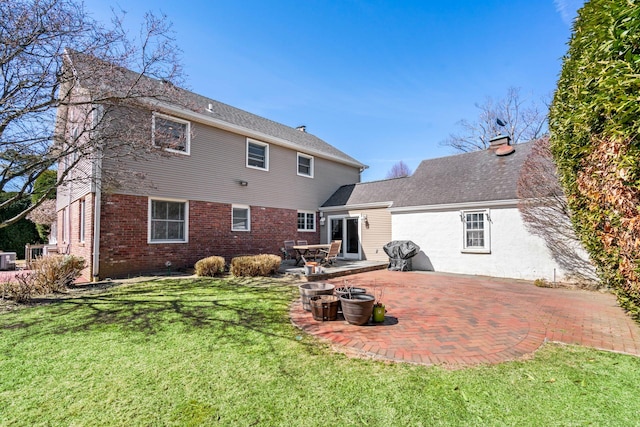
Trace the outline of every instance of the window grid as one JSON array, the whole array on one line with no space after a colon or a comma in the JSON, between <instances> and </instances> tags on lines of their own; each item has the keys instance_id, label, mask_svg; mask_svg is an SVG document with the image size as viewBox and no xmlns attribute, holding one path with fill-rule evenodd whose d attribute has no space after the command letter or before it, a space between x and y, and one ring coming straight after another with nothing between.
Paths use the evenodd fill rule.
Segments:
<instances>
[{"instance_id":1,"label":"window grid","mask_svg":"<svg viewBox=\"0 0 640 427\"><path fill-rule=\"evenodd\" d=\"M247 166L253 167L261 169L268 169L268 145L251 142L248 142L247 149Z\"/></svg>"},{"instance_id":2,"label":"window grid","mask_svg":"<svg viewBox=\"0 0 640 427\"><path fill-rule=\"evenodd\" d=\"M249 208L245 207L232 207L232 230L237 231L250 231L250 223Z\"/></svg>"},{"instance_id":3,"label":"window grid","mask_svg":"<svg viewBox=\"0 0 640 427\"><path fill-rule=\"evenodd\" d=\"M313 158L299 153L297 157L298 161L298 174L303 176L312 177L313 175Z\"/></svg>"},{"instance_id":4,"label":"window grid","mask_svg":"<svg viewBox=\"0 0 640 427\"><path fill-rule=\"evenodd\" d=\"M157 200L151 200L151 241L185 241L186 211L186 204L183 202L177 202Z\"/></svg>"},{"instance_id":5,"label":"window grid","mask_svg":"<svg viewBox=\"0 0 640 427\"><path fill-rule=\"evenodd\" d=\"M173 151L185 154L189 153L190 126L189 122L171 118L158 114L154 114L153 119L153 137L154 145Z\"/></svg>"},{"instance_id":6,"label":"window grid","mask_svg":"<svg viewBox=\"0 0 640 427\"><path fill-rule=\"evenodd\" d=\"M298 212L298 231L315 231L315 212Z\"/></svg>"}]
</instances>

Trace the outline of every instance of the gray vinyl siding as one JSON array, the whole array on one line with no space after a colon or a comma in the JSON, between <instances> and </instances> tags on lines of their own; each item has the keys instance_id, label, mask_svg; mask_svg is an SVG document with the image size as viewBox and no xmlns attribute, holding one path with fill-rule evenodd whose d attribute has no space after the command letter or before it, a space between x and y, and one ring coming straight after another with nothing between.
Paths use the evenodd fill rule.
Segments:
<instances>
[{"instance_id":1,"label":"gray vinyl siding","mask_svg":"<svg viewBox=\"0 0 640 427\"><path fill-rule=\"evenodd\" d=\"M368 229L363 223L361 241L363 259L381 261L388 261L388 257L382 247L391 240L392 233L391 226L391 213L384 207L379 209L372 209L352 212L350 213L366 214L369 226Z\"/></svg>"},{"instance_id":2,"label":"gray vinyl siding","mask_svg":"<svg viewBox=\"0 0 640 427\"><path fill-rule=\"evenodd\" d=\"M192 131L189 155L178 154L137 164L125 161L119 162L119 166L142 172L145 176L145 186L131 183L117 192L134 195L143 195L174 198L292 209L315 210L341 185L359 182L359 168L314 156L314 179L297 175L297 151L269 143L269 171L246 168L246 137L238 134L192 122ZM105 169L117 166L105 160ZM238 181L246 181L249 185L241 186Z\"/></svg>"},{"instance_id":3,"label":"gray vinyl siding","mask_svg":"<svg viewBox=\"0 0 640 427\"><path fill-rule=\"evenodd\" d=\"M391 226L391 212L386 208L377 208L362 210L358 209L338 211L324 212L324 217L341 216L360 217L361 227L361 232L360 239L362 259L378 261L388 261L388 257L382 247L391 240L392 233ZM327 241L328 235L328 221L321 228L321 239L322 243L330 243ZM362 215L367 215L369 227L367 228Z\"/></svg>"},{"instance_id":4,"label":"gray vinyl siding","mask_svg":"<svg viewBox=\"0 0 640 427\"><path fill-rule=\"evenodd\" d=\"M92 180L94 173L93 160L88 157L80 159L76 165L66 177L66 185L62 185L57 188L56 203L56 209L59 210L93 191ZM60 174L64 166L61 161L58 172Z\"/></svg>"}]
</instances>

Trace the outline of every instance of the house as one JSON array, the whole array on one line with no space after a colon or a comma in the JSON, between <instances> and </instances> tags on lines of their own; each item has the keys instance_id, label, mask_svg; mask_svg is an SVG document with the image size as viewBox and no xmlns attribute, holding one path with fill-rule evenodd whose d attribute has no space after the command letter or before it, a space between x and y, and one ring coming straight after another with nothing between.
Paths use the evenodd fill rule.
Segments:
<instances>
[{"instance_id":1,"label":"house","mask_svg":"<svg viewBox=\"0 0 640 427\"><path fill-rule=\"evenodd\" d=\"M544 279L551 281L567 280L572 273L552 255L544 239L529 232L518 208L517 185L524 162L530 154L533 142L510 146L508 137L493 138L490 149L422 161L412 176L389 180L345 185L336 191L320 208L320 212L332 226L326 238L333 238L333 227L342 229L348 239L353 233L353 241L360 240L358 256L376 260L383 256L381 247L390 240L411 240L420 246L421 251L412 261L413 269L533 280ZM578 256L586 257L586 252L576 247Z\"/></svg>"},{"instance_id":2,"label":"house","mask_svg":"<svg viewBox=\"0 0 640 427\"><path fill-rule=\"evenodd\" d=\"M83 160L65 158L63 162L77 161L71 166L61 164L58 171L69 170L65 186L59 187L57 197L58 222L57 241L61 252L82 256L88 263L83 279L122 277L161 270L192 267L197 260L212 255L224 256L228 261L235 255L266 253L279 254L284 240L293 239L320 243L318 207L341 186L358 182L365 165L307 131L305 127L293 128L179 88L173 88L175 97L181 98L180 104L164 101L141 103L100 110L102 115L111 115L110 126L131 126L131 111L136 110L142 118L130 131L144 131L147 146L163 148L162 155L157 156L143 146L131 151L131 155L108 156L109 151L125 150L124 146L106 145L99 155L88 156ZM58 112L57 131L65 138L77 137L77 123L93 117L71 106ZM98 85L87 75L84 82L80 76L75 89L80 97ZM120 171L116 186L104 182L107 172ZM70 67L81 68L81 64L70 60ZM147 85L166 85L158 81L147 81ZM123 78L133 73L125 69ZM91 132L83 136L90 142Z\"/></svg>"}]
</instances>

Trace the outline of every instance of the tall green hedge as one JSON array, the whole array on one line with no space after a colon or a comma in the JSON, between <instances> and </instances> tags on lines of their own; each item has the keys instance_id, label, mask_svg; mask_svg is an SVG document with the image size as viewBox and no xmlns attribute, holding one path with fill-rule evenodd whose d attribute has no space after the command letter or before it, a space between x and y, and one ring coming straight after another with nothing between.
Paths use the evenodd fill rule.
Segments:
<instances>
[{"instance_id":1,"label":"tall green hedge","mask_svg":"<svg viewBox=\"0 0 640 427\"><path fill-rule=\"evenodd\" d=\"M38 243L40 240L35 224L25 218L23 218L11 226L0 228L0 251L11 252L16 252L19 259L24 259L25 245L29 243ZM29 197L25 197L0 211L0 221L11 218L27 208L30 204ZM6 200L13 196L13 193L0 192L0 201Z\"/></svg>"},{"instance_id":2,"label":"tall green hedge","mask_svg":"<svg viewBox=\"0 0 640 427\"><path fill-rule=\"evenodd\" d=\"M573 215L573 219L576 229L597 267L602 279L616 290L622 304L637 315L640 311L640 118L640 7L635 0L591 0L579 11L549 114L550 144Z\"/></svg>"}]
</instances>

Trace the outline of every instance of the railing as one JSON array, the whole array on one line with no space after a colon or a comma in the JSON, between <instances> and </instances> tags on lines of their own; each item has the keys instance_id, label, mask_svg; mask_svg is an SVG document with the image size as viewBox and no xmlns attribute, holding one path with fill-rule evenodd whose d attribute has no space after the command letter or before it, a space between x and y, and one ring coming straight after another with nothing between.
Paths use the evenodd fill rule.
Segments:
<instances>
[{"instance_id":1,"label":"railing","mask_svg":"<svg viewBox=\"0 0 640 427\"><path fill-rule=\"evenodd\" d=\"M25 254L26 268L29 269L31 268L31 263L39 257L45 256L51 254L58 253L58 249L57 245L45 244L27 244L25 247Z\"/></svg>"}]
</instances>

